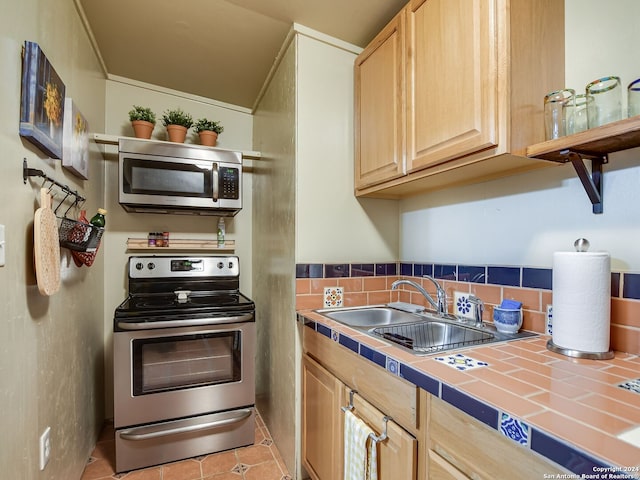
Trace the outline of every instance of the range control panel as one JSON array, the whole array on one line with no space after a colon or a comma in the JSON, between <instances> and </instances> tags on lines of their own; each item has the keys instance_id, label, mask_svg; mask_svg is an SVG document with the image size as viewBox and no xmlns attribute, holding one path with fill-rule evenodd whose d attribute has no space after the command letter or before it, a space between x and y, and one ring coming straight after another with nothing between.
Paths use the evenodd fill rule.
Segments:
<instances>
[{"instance_id":1,"label":"range control panel","mask_svg":"<svg viewBox=\"0 0 640 480\"><path fill-rule=\"evenodd\" d=\"M180 278L203 277L239 277L239 261L237 256L215 256L181 257L138 256L129 258L129 278Z\"/></svg>"}]
</instances>

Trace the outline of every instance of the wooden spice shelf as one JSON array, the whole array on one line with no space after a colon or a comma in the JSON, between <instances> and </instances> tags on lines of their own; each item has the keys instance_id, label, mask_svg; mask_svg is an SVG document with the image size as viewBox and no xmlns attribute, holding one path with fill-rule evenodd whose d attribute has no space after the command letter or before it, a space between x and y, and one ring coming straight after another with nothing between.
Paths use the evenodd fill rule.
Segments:
<instances>
[{"instance_id":1,"label":"wooden spice shelf","mask_svg":"<svg viewBox=\"0 0 640 480\"><path fill-rule=\"evenodd\" d=\"M169 239L169 246L164 247L153 246L149 246L147 238L129 238L127 241L127 250L140 250L161 252L162 251L235 251L235 240L226 240L223 246L218 246L217 240L195 239Z\"/></svg>"}]
</instances>

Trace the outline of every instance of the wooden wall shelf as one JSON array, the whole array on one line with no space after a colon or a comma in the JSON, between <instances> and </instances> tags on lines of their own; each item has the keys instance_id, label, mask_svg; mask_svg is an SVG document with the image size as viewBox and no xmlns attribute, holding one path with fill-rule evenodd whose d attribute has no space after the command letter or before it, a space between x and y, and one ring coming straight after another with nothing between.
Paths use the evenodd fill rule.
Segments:
<instances>
[{"instance_id":1,"label":"wooden wall shelf","mask_svg":"<svg viewBox=\"0 0 640 480\"><path fill-rule=\"evenodd\" d=\"M633 148L640 147L640 115L629 118L594 128L575 134L529 146L526 151L526 156L562 163L571 162L592 204L594 214L603 213L603 173L602 166L608 162L608 154ZM591 171L588 170L584 162L585 158L591 160Z\"/></svg>"},{"instance_id":2,"label":"wooden wall shelf","mask_svg":"<svg viewBox=\"0 0 640 480\"><path fill-rule=\"evenodd\" d=\"M190 251L208 251L233 252L235 249L235 240L226 240L223 246L218 246L217 240L195 239L169 239L169 246L165 247L149 246L147 238L129 238L127 241L127 250L141 250L159 252Z\"/></svg>"},{"instance_id":3,"label":"wooden wall shelf","mask_svg":"<svg viewBox=\"0 0 640 480\"><path fill-rule=\"evenodd\" d=\"M568 154L573 151L584 157L597 157L601 158L611 153L640 146L640 116L635 116L578 133L529 146L526 150L527 157L538 158L563 163L570 161Z\"/></svg>"}]
</instances>

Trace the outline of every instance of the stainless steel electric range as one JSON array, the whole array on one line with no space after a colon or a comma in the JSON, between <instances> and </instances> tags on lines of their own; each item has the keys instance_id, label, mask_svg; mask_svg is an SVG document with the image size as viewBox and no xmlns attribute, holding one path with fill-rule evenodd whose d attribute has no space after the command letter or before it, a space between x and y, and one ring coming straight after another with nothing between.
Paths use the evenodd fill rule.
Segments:
<instances>
[{"instance_id":1,"label":"stainless steel electric range","mask_svg":"<svg viewBox=\"0 0 640 480\"><path fill-rule=\"evenodd\" d=\"M114 421L116 432L116 471L121 472L252 444L255 436L255 304L239 292L239 259L234 256L135 256L128 260L128 296L114 313Z\"/></svg>"}]
</instances>

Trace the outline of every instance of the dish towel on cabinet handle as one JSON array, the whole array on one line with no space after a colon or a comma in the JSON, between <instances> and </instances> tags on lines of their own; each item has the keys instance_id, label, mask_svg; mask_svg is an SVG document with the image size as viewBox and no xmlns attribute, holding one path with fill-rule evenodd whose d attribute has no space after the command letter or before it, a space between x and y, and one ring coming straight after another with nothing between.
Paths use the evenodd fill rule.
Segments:
<instances>
[{"instance_id":1,"label":"dish towel on cabinet handle","mask_svg":"<svg viewBox=\"0 0 640 480\"><path fill-rule=\"evenodd\" d=\"M375 432L352 412L348 410L345 411L344 430L344 480L378 480L377 457L377 442L373 439Z\"/></svg>"}]
</instances>

